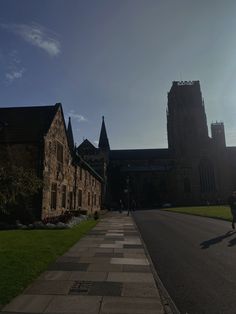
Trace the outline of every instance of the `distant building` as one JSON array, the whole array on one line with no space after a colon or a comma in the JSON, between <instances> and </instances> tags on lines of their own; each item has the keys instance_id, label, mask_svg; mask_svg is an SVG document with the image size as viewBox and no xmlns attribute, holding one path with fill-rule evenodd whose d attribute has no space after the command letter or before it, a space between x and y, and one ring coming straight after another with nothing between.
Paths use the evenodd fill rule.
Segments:
<instances>
[{"instance_id":1,"label":"distant building","mask_svg":"<svg viewBox=\"0 0 236 314\"><path fill-rule=\"evenodd\" d=\"M67 127L66 127L61 103L54 106L32 107L0 108L0 166L4 167L7 160L12 164L28 169L33 169L38 176L43 180L43 187L35 207L35 219L41 219L59 216L67 211L76 211L83 210L83 212L92 213L101 209L101 185L103 180L99 174L85 161L77 154L75 150L72 129L70 119Z\"/></svg>"},{"instance_id":2,"label":"distant building","mask_svg":"<svg viewBox=\"0 0 236 314\"><path fill-rule=\"evenodd\" d=\"M167 119L168 149L141 149L111 150L106 131L105 124L103 118L99 144L96 149L87 139L78 147L78 151L99 173L104 178L105 186L103 199L112 207L118 206L119 200L123 199L127 207L134 198L139 207L157 207L165 204L180 205L216 204L225 202L232 189L236 189L236 147L226 147L224 128L223 122L211 124L211 138L208 133L207 119L199 81L181 82L174 81L168 94Z\"/></svg>"}]
</instances>

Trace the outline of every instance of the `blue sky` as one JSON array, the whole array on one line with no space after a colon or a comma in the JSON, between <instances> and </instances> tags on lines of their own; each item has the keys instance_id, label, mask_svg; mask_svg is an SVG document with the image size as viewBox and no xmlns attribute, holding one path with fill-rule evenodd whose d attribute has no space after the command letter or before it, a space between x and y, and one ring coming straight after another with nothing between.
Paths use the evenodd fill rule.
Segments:
<instances>
[{"instance_id":1,"label":"blue sky","mask_svg":"<svg viewBox=\"0 0 236 314\"><path fill-rule=\"evenodd\" d=\"M156 148L167 147L166 115L167 95L173 80L200 80L209 126L212 121L224 121L227 143L230 147L236 144L236 0L231 0L105 0L49 0L45 1L33 0L0 0L0 92L1 98L0 107L15 106L47 105L61 102L66 116L71 115L75 141L79 144L85 137L95 144L98 139L103 114L104 115L111 148Z\"/></svg>"}]
</instances>

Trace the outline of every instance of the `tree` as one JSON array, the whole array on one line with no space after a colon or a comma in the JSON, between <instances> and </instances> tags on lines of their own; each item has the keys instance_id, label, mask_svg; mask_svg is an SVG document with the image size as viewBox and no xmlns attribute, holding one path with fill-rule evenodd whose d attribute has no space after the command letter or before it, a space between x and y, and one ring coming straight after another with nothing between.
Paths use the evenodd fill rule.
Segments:
<instances>
[{"instance_id":1,"label":"tree","mask_svg":"<svg viewBox=\"0 0 236 314\"><path fill-rule=\"evenodd\" d=\"M37 177L35 173L32 169L26 169L12 165L8 164L5 166L0 168L0 214L17 219L21 217L22 211L30 211L30 205L32 208L32 201L34 197L38 193L42 186L42 180Z\"/></svg>"}]
</instances>

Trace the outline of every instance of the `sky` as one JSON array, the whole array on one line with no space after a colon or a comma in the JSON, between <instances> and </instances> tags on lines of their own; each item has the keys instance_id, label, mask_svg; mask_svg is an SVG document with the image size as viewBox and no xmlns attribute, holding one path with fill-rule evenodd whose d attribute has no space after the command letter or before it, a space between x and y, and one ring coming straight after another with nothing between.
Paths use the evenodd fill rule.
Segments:
<instances>
[{"instance_id":1,"label":"sky","mask_svg":"<svg viewBox=\"0 0 236 314\"><path fill-rule=\"evenodd\" d=\"M96 146L98 141L103 114L104 116L111 149L144 148L164 148L168 146L166 124L167 94L174 80L200 80L202 94L204 98L209 131L211 122L223 121L225 126L226 140L228 146L236 146L236 0L230 0L53 0L0 0L0 107L52 105L61 101L66 119L71 116L75 141L78 146L86 137Z\"/></svg>"}]
</instances>

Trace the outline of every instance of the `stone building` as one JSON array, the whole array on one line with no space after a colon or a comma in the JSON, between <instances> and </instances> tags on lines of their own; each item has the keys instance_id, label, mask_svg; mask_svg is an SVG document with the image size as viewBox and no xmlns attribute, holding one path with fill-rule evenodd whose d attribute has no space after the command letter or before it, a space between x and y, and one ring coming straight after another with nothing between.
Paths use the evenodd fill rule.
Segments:
<instances>
[{"instance_id":1,"label":"stone building","mask_svg":"<svg viewBox=\"0 0 236 314\"><path fill-rule=\"evenodd\" d=\"M43 187L37 202L34 206L34 213L35 219L42 219L60 216L67 211L77 211L82 210L83 212L92 213L101 209L101 188L103 180L99 174L85 161L76 152L74 145L73 134L70 119L67 128L66 126L61 103L54 106L32 107L0 108L0 164L3 168L7 159L12 164L28 169L33 169L37 175L43 182Z\"/></svg>"},{"instance_id":2,"label":"stone building","mask_svg":"<svg viewBox=\"0 0 236 314\"><path fill-rule=\"evenodd\" d=\"M98 150L87 140L78 147L79 152L93 167L95 156L100 156L95 165L106 169L105 176L100 172L105 179L107 198L111 207L117 207L121 198L128 206L133 198L139 207L159 207L165 204L180 205L193 205L211 203L224 203L227 199L232 190L236 188L236 147L226 147L224 128L223 122L211 124L211 138L208 134L208 129L204 103L201 92L199 81L182 82L174 81L168 94L167 117L168 149L138 149L114 150L110 149L104 122L103 120Z\"/></svg>"}]
</instances>

